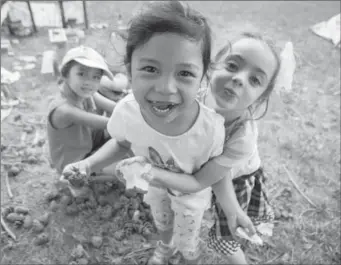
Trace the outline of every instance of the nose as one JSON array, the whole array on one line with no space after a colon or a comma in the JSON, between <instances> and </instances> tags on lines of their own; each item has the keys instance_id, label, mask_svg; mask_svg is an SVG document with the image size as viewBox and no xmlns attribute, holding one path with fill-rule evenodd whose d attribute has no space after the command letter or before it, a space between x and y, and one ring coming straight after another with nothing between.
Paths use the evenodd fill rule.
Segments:
<instances>
[{"instance_id":1,"label":"nose","mask_svg":"<svg viewBox=\"0 0 341 265\"><path fill-rule=\"evenodd\" d=\"M155 87L155 91L161 94L172 94L176 93L177 89L176 84L176 82L173 77L163 77L165 78L160 78L158 82Z\"/></svg>"},{"instance_id":2,"label":"nose","mask_svg":"<svg viewBox=\"0 0 341 265\"><path fill-rule=\"evenodd\" d=\"M233 85L236 87L241 87L245 84L246 80L246 78L245 74L241 73L237 73L232 77Z\"/></svg>"}]
</instances>

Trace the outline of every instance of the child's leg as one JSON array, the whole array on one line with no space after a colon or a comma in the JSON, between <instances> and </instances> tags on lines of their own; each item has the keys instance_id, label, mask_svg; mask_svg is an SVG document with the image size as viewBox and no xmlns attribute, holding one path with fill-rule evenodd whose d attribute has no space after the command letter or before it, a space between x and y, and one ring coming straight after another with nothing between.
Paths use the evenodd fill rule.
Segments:
<instances>
[{"instance_id":1,"label":"child's leg","mask_svg":"<svg viewBox=\"0 0 341 265\"><path fill-rule=\"evenodd\" d=\"M144 201L150 205L155 224L158 230L160 236L160 240L157 244L156 248L152 256L149 260L148 265L157 264L167 264L169 259L174 251L172 242L173 228L173 224L174 214L170 206L171 202L168 196L167 190L154 187L150 186L148 192L144 197Z\"/></svg>"},{"instance_id":2,"label":"child's leg","mask_svg":"<svg viewBox=\"0 0 341 265\"><path fill-rule=\"evenodd\" d=\"M248 215L254 223L255 227L263 222L271 223L273 220L273 212L265 193L264 178L263 171L261 168L252 174L253 175L244 176L234 179L233 183L238 201L242 209L246 211ZM233 240L231 233L227 224L227 218L220 206L219 203L214 201L215 219L215 223L209 232L208 247L215 250L219 253L225 255L227 264L247 264L245 255L241 249L239 243Z\"/></svg>"},{"instance_id":3,"label":"child's leg","mask_svg":"<svg viewBox=\"0 0 341 265\"><path fill-rule=\"evenodd\" d=\"M182 253L188 265L189 264L196 264L200 261L201 255L200 242L199 240L202 222L205 211L210 202L211 196L211 189L207 189L198 193L191 194L178 197L172 196L172 208L175 212L174 227L174 232L173 239L175 244Z\"/></svg>"}]
</instances>

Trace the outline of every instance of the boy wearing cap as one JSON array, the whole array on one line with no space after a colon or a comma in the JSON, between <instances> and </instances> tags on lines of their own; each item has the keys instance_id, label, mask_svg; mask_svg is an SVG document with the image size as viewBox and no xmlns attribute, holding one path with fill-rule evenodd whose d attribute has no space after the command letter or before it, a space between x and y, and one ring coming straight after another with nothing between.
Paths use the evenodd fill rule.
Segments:
<instances>
[{"instance_id":1,"label":"boy wearing cap","mask_svg":"<svg viewBox=\"0 0 341 265\"><path fill-rule=\"evenodd\" d=\"M53 167L61 174L65 165L85 158L93 151L100 147L108 138L105 131L109 118L99 114L104 111L111 115L116 103L104 97L98 93L102 76L106 75L109 79L113 80L113 76L103 58L99 53L89 47L79 46L68 51L64 57L60 66L61 80L59 83L60 94L49 104L47 122L47 133L48 137L50 161Z\"/></svg>"}]
</instances>

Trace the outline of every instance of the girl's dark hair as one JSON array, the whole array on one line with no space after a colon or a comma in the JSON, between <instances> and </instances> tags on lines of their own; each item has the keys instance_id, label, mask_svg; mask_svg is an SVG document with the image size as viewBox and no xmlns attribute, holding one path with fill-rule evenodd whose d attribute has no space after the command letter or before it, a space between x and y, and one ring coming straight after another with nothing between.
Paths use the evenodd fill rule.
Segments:
<instances>
[{"instance_id":1,"label":"girl's dark hair","mask_svg":"<svg viewBox=\"0 0 341 265\"><path fill-rule=\"evenodd\" d=\"M255 103L249 106L249 110L252 116L265 102L265 109L262 115L254 120L258 120L265 116L267 112L268 108L270 94L271 94L275 86L277 77L280 69L281 61L279 56L276 50L275 46L271 40L266 39L256 32L242 32L237 34L234 38L232 38L230 42L218 51L214 59L212 66L213 70L222 58L226 56L226 54L232 51L232 45L236 42L242 39L249 38L253 39L258 40L264 43L268 46L275 58L276 62L276 67L273 75L270 80L269 84L265 91L260 96Z\"/></svg>"},{"instance_id":2,"label":"girl's dark hair","mask_svg":"<svg viewBox=\"0 0 341 265\"><path fill-rule=\"evenodd\" d=\"M206 75L211 59L211 30L204 16L187 5L179 1L157 1L146 5L138 14L133 17L130 23L127 36L126 51L124 62L129 72L131 71L131 63L133 51L148 41L154 34L161 33L174 33L178 34L196 42L202 42L203 76Z\"/></svg>"},{"instance_id":3,"label":"girl's dark hair","mask_svg":"<svg viewBox=\"0 0 341 265\"><path fill-rule=\"evenodd\" d=\"M78 63L74 60L71 60L71 61L64 65L64 66L61 70L60 74L62 78L67 78L67 77L69 73L71 68L76 64Z\"/></svg>"}]
</instances>

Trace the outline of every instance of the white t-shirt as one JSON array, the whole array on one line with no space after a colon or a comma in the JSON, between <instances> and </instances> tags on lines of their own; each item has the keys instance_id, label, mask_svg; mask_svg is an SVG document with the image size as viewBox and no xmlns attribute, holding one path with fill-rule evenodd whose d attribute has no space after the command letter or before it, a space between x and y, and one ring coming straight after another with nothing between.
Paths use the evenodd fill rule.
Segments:
<instances>
[{"instance_id":1,"label":"white t-shirt","mask_svg":"<svg viewBox=\"0 0 341 265\"><path fill-rule=\"evenodd\" d=\"M224 118L199 102L200 112L193 126L186 132L178 136L168 136L160 133L148 125L145 121L140 111L140 108L132 93L118 102L108 123L107 128L109 134L119 142L130 142L132 151L137 156L143 156L149 159L155 165L179 173L192 174L201 168L208 160L221 154L223 150L225 135Z\"/></svg>"},{"instance_id":2,"label":"white t-shirt","mask_svg":"<svg viewBox=\"0 0 341 265\"><path fill-rule=\"evenodd\" d=\"M230 168L230 173L233 178L236 178L241 176L250 174L254 172L259 168L261 163L258 151L257 138L258 140L258 131L256 122L252 119L248 119L242 123L238 127L238 122L235 123L227 127L225 132L226 136L226 140L224 145L224 149L222 154L213 160L220 165L225 167Z\"/></svg>"}]
</instances>

